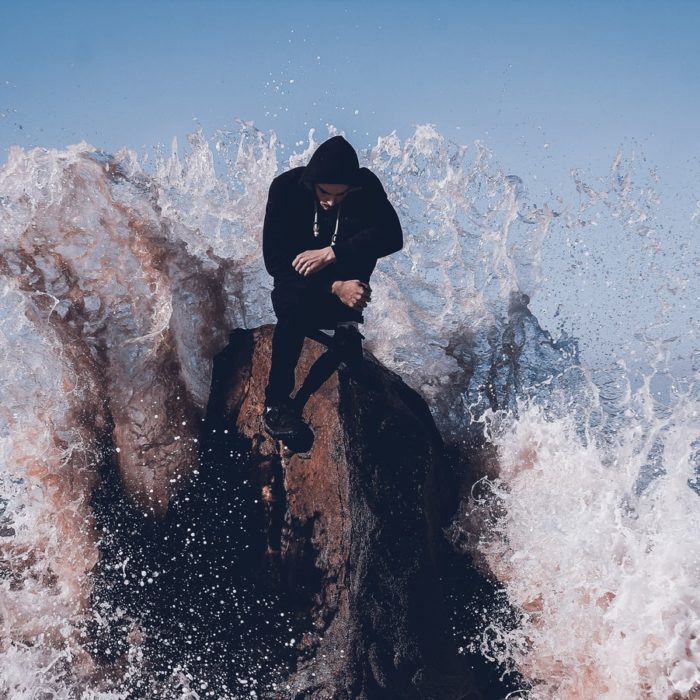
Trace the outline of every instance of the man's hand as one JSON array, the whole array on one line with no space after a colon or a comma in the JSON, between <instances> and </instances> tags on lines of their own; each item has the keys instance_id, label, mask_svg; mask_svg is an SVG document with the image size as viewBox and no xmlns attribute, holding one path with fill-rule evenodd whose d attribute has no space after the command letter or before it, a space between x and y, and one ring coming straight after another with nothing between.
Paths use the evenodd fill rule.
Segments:
<instances>
[{"instance_id":1,"label":"man's hand","mask_svg":"<svg viewBox=\"0 0 700 700\"><path fill-rule=\"evenodd\" d=\"M359 280L351 280L347 281L337 281L332 284L332 292L347 306L356 311L363 311L371 299L371 289L368 284Z\"/></svg>"},{"instance_id":2,"label":"man's hand","mask_svg":"<svg viewBox=\"0 0 700 700\"><path fill-rule=\"evenodd\" d=\"M304 277L317 272L331 263L335 261L336 257L332 247L330 246L320 249L314 249L303 252L296 256L292 263L295 270Z\"/></svg>"}]
</instances>

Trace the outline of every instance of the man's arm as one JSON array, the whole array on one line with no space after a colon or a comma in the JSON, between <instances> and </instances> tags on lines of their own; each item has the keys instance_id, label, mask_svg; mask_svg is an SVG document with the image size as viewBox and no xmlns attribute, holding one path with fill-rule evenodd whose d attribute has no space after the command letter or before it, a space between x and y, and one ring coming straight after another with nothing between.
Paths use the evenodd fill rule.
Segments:
<instances>
[{"instance_id":1,"label":"man's arm","mask_svg":"<svg viewBox=\"0 0 700 700\"><path fill-rule=\"evenodd\" d=\"M291 263L294 268L301 276L307 276L317 272L334 262L335 262L335 253L331 245L323 248L308 250L298 254Z\"/></svg>"},{"instance_id":2,"label":"man's arm","mask_svg":"<svg viewBox=\"0 0 700 700\"><path fill-rule=\"evenodd\" d=\"M283 183L277 177L272 183L269 190L263 227L263 257L267 272L278 281L293 280L298 282L302 277L293 269L292 262L297 252L294 242L294 232L289 230L290 224L293 220L285 195Z\"/></svg>"},{"instance_id":3,"label":"man's arm","mask_svg":"<svg viewBox=\"0 0 700 700\"><path fill-rule=\"evenodd\" d=\"M367 191L370 211L368 219L373 223L368 227L357 232L347 239L340 236L340 240L333 246L336 257L340 261L349 259L363 261L374 260L391 254L401 249L403 245L403 238L402 229L396 211L389 201L382 185L378 178L370 171L366 171L367 183L362 186Z\"/></svg>"}]
</instances>

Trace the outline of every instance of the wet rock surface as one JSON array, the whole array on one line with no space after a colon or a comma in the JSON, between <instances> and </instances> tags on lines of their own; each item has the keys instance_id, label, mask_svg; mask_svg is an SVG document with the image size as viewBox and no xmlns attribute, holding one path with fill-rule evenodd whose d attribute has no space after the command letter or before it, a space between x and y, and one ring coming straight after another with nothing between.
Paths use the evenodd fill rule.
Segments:
<instances>
[{"instance_id":1,"label":"wet rock surface","mask_svg":"<svg viewBox=\"0 0 700 700\"><path fill-rule=\"evenodd\" d=\"M250 470L258 475L263 516L266 558L267 584L276 589L304 631L294 645L297 657L279 690L268 697L313 698L460 698L503 697L505 692L489 669L473 670L473 660L457 655L457 645L450 633L449 587L468 596L468 564L451 556L443 531L456 507L442 442L425 402L400 379L367 354L364 373L359 379L350 378L342 367L307 402L303 416L315 432L315 444L308 454L281 459L278 443L265 434L260 418L269 368L272 326L232 333L230 346L215 360L213 389L208 409L208 420L230 425L249 444ZM296 372L299 387L324 349L320 344L308 339Z\"/></svg>"},{"instance_id":2,"label":"wet rock surface","mask_svg":"<svg viewBox=\"0 0 700 700\"><path fill-rule=\"evenodd\" d=\"M501 699L511 690L499 681L497 670L477 653L457 652L482 621L478 617L494 598L493 586L479 576L465 555L455 553L445 535L460 501L460 477L450 469L444 446L425 402L397 376L367 354L363 376L353 379L341 367L310 398L303 413L315 436L313 448L305 455L285 455L263 429L261 416L269 368L272 326L232 332L228 346L215 358L210 399L199 429L197 470L174 494L165 513L157 515L135 502L115 466L106 466L92 503L102 537L92 607L100 613L86 633L88 652L131 698L148 700L194 691L203 698L347 699ZM297 371L297 387L326 348L307 339Z\"/></svg>"}]
</instances>

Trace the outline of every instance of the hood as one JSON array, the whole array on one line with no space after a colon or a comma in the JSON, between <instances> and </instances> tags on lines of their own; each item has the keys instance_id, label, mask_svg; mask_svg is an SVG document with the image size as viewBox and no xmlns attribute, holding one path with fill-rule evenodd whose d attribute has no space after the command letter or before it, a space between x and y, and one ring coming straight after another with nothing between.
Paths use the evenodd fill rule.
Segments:
<instances>
[{"instance_id":1,"label":"hood","mask_svg":"<svg viewBox=\"0 0 700 700\"><path fill-rule=\"evenodd\" d=\"M309 189L313 189L314 185L319 183L356 185L359 177L359 163L356 151L342 136L336 136L329 139L319 146L312 156L300 179Z\"/></svg>"}]
</instances>

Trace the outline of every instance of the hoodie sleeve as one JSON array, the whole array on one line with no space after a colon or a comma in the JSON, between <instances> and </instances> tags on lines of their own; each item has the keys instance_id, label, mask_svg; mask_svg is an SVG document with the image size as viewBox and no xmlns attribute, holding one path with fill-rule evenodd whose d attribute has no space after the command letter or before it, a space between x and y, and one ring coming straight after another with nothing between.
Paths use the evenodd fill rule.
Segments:
<instances>
[{"instance_id":1,"label":"hoodie sleeve","mask_svg":"<svg viewBox=\"0 0 700 700\"><path fill-rule=\"evenodd\" d=\"M286 195L284 183L277 177L271 184L269 191L263 227L263 256L266 269L276 282L285 281L298 281L305 279L292 268L292 262L297 253L293 233L290 228L294 219L290 210L289 200Z\"/></svg>"},{"instance_id":2,"label":"hoodie sleeve","mask_svg":"<svg viewBox=\"0 0 700 700\"><path fill-rule=\"evenodd\" d=\"M367 228L362 229L347 239L341 237L333 247L336 257L339 261L350 260L371 261L391 254L401 249L403 245L403 233L396 211L390 202L380 181L372 172L366 170L368 183L362 185L367 194L369 212L367 218L370 224Z\"/></svg>"}]
</instances>

